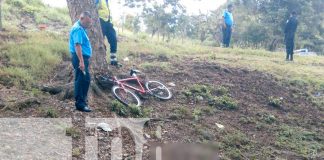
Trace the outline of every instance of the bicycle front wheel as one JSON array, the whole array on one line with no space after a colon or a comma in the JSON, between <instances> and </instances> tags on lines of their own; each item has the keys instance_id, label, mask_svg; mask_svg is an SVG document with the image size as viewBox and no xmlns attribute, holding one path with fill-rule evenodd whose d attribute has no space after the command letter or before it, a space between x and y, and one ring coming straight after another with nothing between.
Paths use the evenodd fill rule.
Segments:
<instances>
[{"instance_id":1,"label":"bicycle front wheel","mask_svg":"<svg viewBox=\"0 0 324 160\"><path fill-rule=\"evenodd\" d=\"M146 82L145 86L149 93L158 98L164 100L168 100L172 98L172 94L170 90L162 83L157 81L150 81Z\"/></svg>"},{"instance_id":2,"label":"bicycle front wheel","mask_svg":"<svg viewBox=\"0 0 324 160\"><path fill-rule=\"evenodd\" d=\"M116 85L112 87L112 92L113 94L117 99L118 100L125 105L128 106L132 105L139 106L141 105L141 103L140 99L136 94L129 90L125 88L125 89L119 86Z\"/></svg>"}]
</instances>

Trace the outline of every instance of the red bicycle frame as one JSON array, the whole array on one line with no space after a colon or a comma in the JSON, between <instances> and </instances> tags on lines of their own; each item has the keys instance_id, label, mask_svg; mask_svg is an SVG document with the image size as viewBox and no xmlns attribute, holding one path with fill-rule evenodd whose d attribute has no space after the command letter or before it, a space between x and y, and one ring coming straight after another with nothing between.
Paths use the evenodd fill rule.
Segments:
<instances>
[{"instance_id":1,"label":"red bicycle frame","mask_svg":"<svg viewBox=\"0 0 324 160\"><path fill-rule=\"evenodd\" d=\"M122 89L128 88L139 92L143 94L145 94L147 92L140 81L138 77L135 77L123 79L118 80L117 77L115 77L112 79L116 82L115 83L121 87L122 87ZM134 81L135 79L138 84L139 84L140 88L137 88L126 83L126 82L130 81Z\"/></svg>"}]
</instances>

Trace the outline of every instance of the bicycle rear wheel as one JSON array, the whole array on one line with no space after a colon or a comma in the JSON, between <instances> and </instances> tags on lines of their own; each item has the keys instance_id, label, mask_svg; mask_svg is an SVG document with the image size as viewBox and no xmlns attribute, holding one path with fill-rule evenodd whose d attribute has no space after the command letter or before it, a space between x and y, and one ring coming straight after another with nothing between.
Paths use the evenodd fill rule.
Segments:
<instances>
[{"instance_id":1,"label":"bicycle rear wheel","mask_svg":"<svg viewBox=\"0 0 324 160\"><path fill-rule=\"evenodd\" d=\"M118 100L123 104L127 106L133 105L138 106L142 105L141 104L140 98L134 93L131 91L125 88L125 89L119 86L116 85L112 87L112 92L113 94L117 99Z\"/></svg>"},{"instance_id":2,"label":"bicycle rear wheel","mask_svg":"<svg viewBox=\"0 0 324 160\"><path fill-rule=\"evenodd\" d=\"M172 94L170 90L162 83L158 81L149 81L145 83L145 86L149 93L158 98L164 100L168 100L172 98Z\"/></svg>"}]
</instances>

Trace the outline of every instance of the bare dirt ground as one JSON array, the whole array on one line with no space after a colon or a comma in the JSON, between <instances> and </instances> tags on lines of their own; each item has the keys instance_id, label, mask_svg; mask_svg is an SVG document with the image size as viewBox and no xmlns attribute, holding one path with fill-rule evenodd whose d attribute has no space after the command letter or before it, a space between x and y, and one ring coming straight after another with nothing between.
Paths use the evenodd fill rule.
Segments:
<instances>
[{"instance_id":1,"label":"bare dirt ground","mask_svg":"<svg viewBox=\"0 0 324 160\"><path fill-rule=\"evenodd\" d=\"M315 107L309 99L309 95L302 90L291 85L287 86L272 76L261 72L235 68L199 60L191 57L176 57L171 60L167 57L145 54L133 54L128 56L133 60L129 64L125 64L122 69L111 69L116 75L125 74L133 64L140 64L144 62L149 62L155 65L154 67L139 67L148 79L161 81L167 84L172 82L176 86L171 87L174 97L169 101L161 101L154 98L144 99L143 108L152 108L149 118L161 119L157 121L149 121L145 127L145 133L150 135L144 148L144 159L149 159L150 144L155 143L169 144L174 143L195 143L212 144L215 149L219 151L223 158L231 150L240 151L240 159L268 159L278 157L288 159L306 159L291 148L282 148L275 143L278 131L281 125L288 125L292 127L299 127L324 135L323 128L324 114ZM1 84L0 89L0 117L16 117L25 118L35 117L58 118L72 118L74 124L79 131L80 136L73 139L73 148L81 148L81 153L74 155L74 159L83 159L84 137L92 133L85 128L85 117L100 118L110 118L116 115L111 110L110 102L114 99L109 90L104 92L104 97L93 94L89 101L94 112L88 113L80 113L73 108L73 98L63 94L53 95L39 91L24 91L17 88ZM213 89L222 86L228 89L228 95L238 103L238 110L223 110L215 108L209 106L206 98L197 99L184 96L184 92L195 84L206 85ZM69 61L64 61L57 69L56 77L50 77L42 83L60 85L71 85L72 81L71 67ZM104 132L99 132L103 138L99 139L100 159L106 159L110 157L109 150L109 140L117 134L117 130L115 130L107 137ZM134 151L134 142L126 129L122 129L123 144L124 148L123 154L124 158L133 159ZM233 145L226 145L220 148L220 144L227 144L225 137L236 134L241 132L248 141L246 145L233 139ZM279 97L283 100L280 107L269 106L269 97ZM155 134L158 125L162 127L162 139L157 138ZM198 109L204 110L197 119L192 113ZM275 119L270 123L265 123L264 119L270 115ZM165 62L169 65L165 67L159 66L159 62ZM217 127L216 123L224 125L224 130ZM264 153L267 147L269 152ZM322 143L323 139L317 140Z\"/></svg>"}]
</instances>

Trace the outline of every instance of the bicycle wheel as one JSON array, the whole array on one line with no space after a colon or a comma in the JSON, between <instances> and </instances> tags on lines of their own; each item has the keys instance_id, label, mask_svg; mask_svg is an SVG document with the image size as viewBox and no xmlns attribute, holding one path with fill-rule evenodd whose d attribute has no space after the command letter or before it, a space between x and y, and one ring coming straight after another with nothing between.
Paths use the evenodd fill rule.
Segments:
<instances>
[{"instance_id":1,"label":"bicycle wheel","mask_svg":"<svg viewBox=\"0 0 324 160\"><path fill-rule=\"evenodd\" d=\"M145 83L145 86L149 93L158 98L164 100L168 100L172 98L172 94L168 88L163 84L161 82L155 81L149 81Z\"/></svg>"},{"instance_id":2,"label":"bicycle wheel","mask_svg":"<svg viewBox=\"0 0 324 160\"><path fill-rule=\"evenodd\" d=\"M140 106L141 104L140 98L134 93L131 91L125 88L124 90L122 87L116 85L112 87L112 92L113 94L117 99L118 100L122 103L127 106L131 105Z\"/></svg>"}]
</instances>

